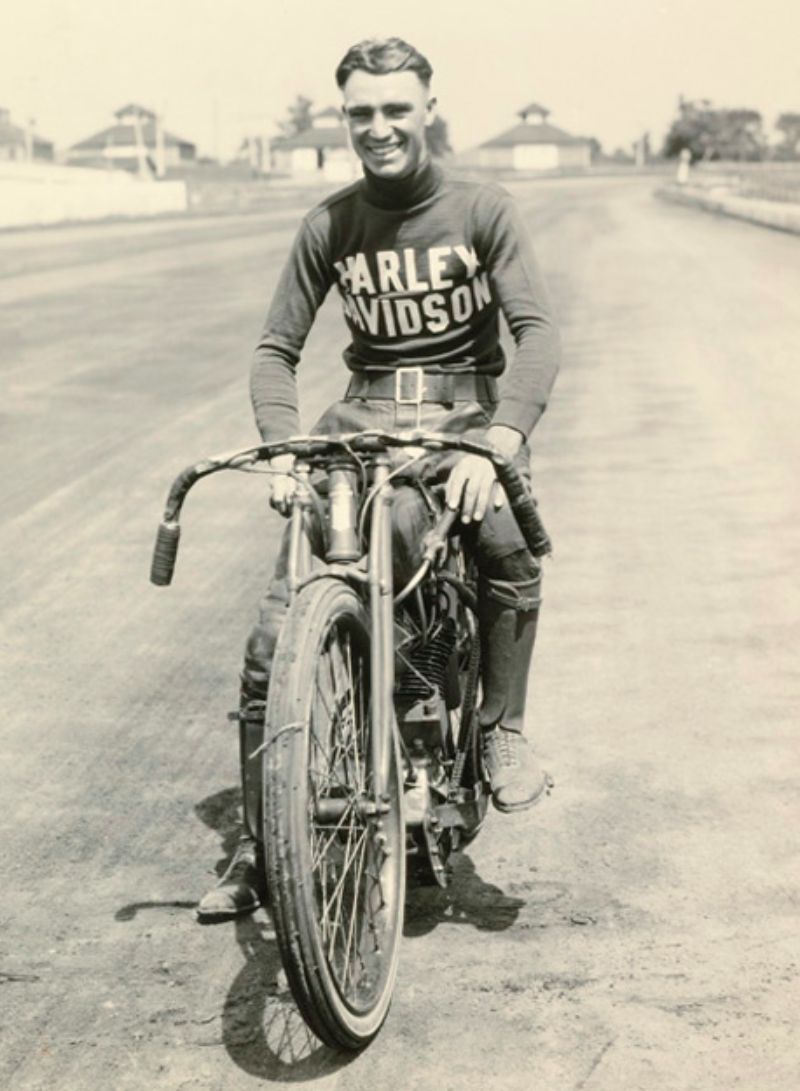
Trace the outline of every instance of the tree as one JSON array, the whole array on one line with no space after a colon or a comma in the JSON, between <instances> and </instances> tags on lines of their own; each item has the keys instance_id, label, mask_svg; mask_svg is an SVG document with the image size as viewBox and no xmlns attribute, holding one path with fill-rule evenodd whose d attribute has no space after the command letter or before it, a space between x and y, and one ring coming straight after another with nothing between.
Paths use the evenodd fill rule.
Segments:
<instances>
[{"instance_id":1,"label":"tree","mask_svg":"<svg viewBox=\"0 0 800 1091\"><path fill-rule=\"evenodd\" d=\"M786 112L780 115L776 121L775 128L782 133L782 139L775 149L776 158L791 160L800 158L800 113Z\"/></svg>"},{"instance_id":2,"label":"tree","mask_svg":"<svg viewBox=\"0 0 800 1091\"><path fill-rule=\"evenodd\" d=\"M762 129L762 120L759 112L748 108L724 109L714 109L709 100L688 101L681 98L679 102L679 116L674 120L665 140L663 154L669 158L678 157L684 148L689 150L693 160L758 160L763 159L766 145Z\"/></svg>"},{"instance_id":3,"label":"tree","mask_svg":"<svg viewBox=\"0 0 800 1091\"><path fill-rule=\"evenodd\" d=\"M427 128L426 133L427 146L432 156L442 158L453 153L449 138L449 130L447 121L438 114Z\"/></svg>"},{"instance_id":4,"label":"tree","mask_svg":"<svg viewBox=\"0 0 800 1091\"><path fill-rule=\"evenodd\" d=\"M284 136L290 137L312 128L312 115L311 108L314 101L302 95L298 95L293 102L287 109L287 118L278 123Z\"/></svg>"}]
</instances>

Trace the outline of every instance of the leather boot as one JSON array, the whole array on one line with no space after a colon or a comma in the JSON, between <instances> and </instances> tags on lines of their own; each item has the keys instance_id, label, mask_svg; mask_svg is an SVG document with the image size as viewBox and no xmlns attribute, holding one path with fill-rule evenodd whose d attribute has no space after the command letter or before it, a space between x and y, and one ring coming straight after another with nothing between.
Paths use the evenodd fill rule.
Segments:
<instances>
[{"instance_id":1,"label":"leather boot","mask_svg":"<svg viewBox=\"0 0 800 1091\"><path fill-rule=\"evenodd\" d=\"M240 705L238 714L230 714L238 719L239 731L240 766L243 801L243 833L228 867L215 885L201 899L196 910L198 918L202 921L231 919L253 911L261 904L259 889L261 878L258 865L259 851L258 841L261 809L261 759L260 748L263 742L265 701L257 695L253 686L243 676L240 693Z\"/></svg>"},{"instance_id":2,"label":"leather boot","mask_svg":"<svg viewBox=\"0 0 800 1091\"><path fill-rule=\"evenodd\" d=\"M258 892L259 880L258 858L259 848L256 841L248 836L243 835L226 870L215 885L201 898L196 910L196 915L200 921L204 922L229 920L252 912L260 906L261 900Z\"/></svg>"},{"instance_id":3,"label":"leather boot","mask_svg":"<svg viewBox=\"0 0 800 1091\"><path fill-rule=\"evenodd\" d=\"M504 812L526 809L539 800L547 786L547 778L533 751L522 736L529 674L539 616L539 579L522 584L511 584L496 580L483 582L479 591L479 603L483 697L478 717L483 733L484 761L495 807Z\"/></svg>"},{"instance_id":4,"label":"leather boot","mask_svg":"<svg viewBox=\"0 0 800 1091\"><path fill-rule=\"evenodd\" d=\"M238 714L240 770L243 801L243 824L245 833L256 842L261 838L262 782L262 756L266 703L264 690L256 687L243 675L241 681L239 710Z\"/></svg>"}]
</instances>

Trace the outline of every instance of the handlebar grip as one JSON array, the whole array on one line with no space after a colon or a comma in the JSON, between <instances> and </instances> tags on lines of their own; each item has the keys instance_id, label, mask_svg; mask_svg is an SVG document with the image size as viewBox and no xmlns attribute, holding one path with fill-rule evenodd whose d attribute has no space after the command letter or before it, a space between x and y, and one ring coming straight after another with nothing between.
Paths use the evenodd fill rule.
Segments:
<instances>
[{"instance_id":1,"label":"handlebar grip","mask_svg":"<svg viewBox=\"0 0 800 1091\"><path fill-rule=\"evenodd\" d=\"M180 536L180 527L178 523L162 522L158 529L152 559L150 575L151 583L157 586L167 586L171 583L174 571Z\"/></svg>"},{"instance_id":2,"label":"handlebar grip","mask_svg":"<svg viewBox=\"0 0 800 1091\"><path fill-rule=\"evenodd\" d=\"M505 461L501 464L495 463L497 477L504 488L511 508L532 555L537 558L552 552L552 544L539 515L535 502L531 496L524 481L511 463Z\"/></svg>"}]
</instances>

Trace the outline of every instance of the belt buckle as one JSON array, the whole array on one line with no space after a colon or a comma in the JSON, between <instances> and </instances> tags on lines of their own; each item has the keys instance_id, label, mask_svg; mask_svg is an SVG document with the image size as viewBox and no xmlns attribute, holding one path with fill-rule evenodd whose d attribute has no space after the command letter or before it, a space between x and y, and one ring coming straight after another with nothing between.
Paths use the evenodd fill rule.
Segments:
<instances>
[{"instance_id":1,"label":"belt buckle","mask_svg":"<svg viewBox=\"0 0 800 1091\"><path fill-rule=\"evenodd\" d=\"M412 405L416 407L415 426L419 430L421 418L421 408L424 396L425 384L425 374L422 367L397 367L395 374L395 402L400 405ZM412 379L411 387L413 394L408 393L409 383Z\"/></svg>"}]
</instances>

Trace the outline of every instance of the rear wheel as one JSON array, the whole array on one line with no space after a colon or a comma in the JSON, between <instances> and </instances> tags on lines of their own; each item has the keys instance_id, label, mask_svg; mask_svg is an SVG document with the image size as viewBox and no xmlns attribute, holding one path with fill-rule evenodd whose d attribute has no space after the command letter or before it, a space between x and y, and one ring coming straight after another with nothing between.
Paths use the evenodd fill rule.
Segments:
<instances>
[{"instance_id":1,"label":"rear wheel","mask_svg":"<svg viewBox=\"0 0 800 1091\"><path fill-rule=\"evenodd\" d=\"M387 1015L395 979L402 928L405 884L401 778L396 743L391 748L391 761L383 800L375 800L371 738L369 625L367 611L354 591L337 579L325 579L308 586L290 608L277 646L266 716L266 746L264 758L264 802L267 872L277 938L290 987L301 1012L316 1036L333 1047L358 1050L374 1037Z\"/></svg>"}]
</instances>

